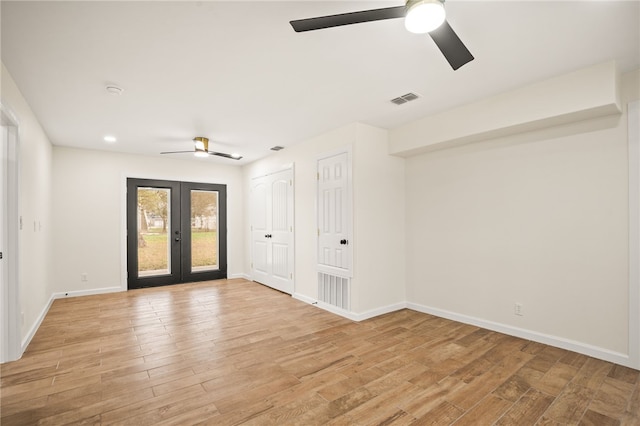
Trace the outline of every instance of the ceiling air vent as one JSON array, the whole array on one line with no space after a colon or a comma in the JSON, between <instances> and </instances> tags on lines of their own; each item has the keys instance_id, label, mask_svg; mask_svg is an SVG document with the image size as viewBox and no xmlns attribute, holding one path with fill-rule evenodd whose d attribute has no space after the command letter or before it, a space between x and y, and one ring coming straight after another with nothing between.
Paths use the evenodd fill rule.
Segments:
<instances>
[{"instance_id":1,"label":"ceiling air vent","mask_svg":"<svg viewBox=\"0 0 640 426\"><path fill-rule=\"evenodd\" d=\"M285 148L281 146L275 146L271 148L270 149L274 151L279 151Z\"/></svg>"},{"instance_id":2,"label":"ceiling air vent","mask_svg":"<svg viewBox=\"0 0 640 426\"><path fill-rule=\"evenodd\" d=\"M410 101L417 99L419 96L413 93L408 93L406 94L396 98L392 99L391 102L397 105L401 105Z\"/></svg>"}]
</instances>

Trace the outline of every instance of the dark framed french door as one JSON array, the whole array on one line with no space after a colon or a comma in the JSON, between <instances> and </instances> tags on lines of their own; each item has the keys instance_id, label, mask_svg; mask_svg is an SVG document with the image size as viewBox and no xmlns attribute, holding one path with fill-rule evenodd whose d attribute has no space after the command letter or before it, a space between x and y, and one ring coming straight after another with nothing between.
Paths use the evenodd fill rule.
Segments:
<instances>
[{"instance_id":1,"label":"dark framed french door","mask_svg":"<svg viewBox=\"0 0 640 426\"><path fill-rule=\"evenodd\" d=\"M127 183L127 272L129 289L226 278L227 274L226 195L226 185L201 183L128 178Z\"/></svg>"}]
</instances>

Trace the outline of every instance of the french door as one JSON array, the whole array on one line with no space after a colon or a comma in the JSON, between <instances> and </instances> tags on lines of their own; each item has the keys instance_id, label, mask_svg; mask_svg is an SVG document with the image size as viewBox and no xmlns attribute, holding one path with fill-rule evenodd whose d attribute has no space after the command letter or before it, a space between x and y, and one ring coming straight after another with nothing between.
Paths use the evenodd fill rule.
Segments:
<instances>
[{"instance_id":1,"label":"french door","mask_svg":"<svg viewBox=\"0 0 640 426\"><path fill-rule=\"evenodd\" d=\"M127 182L127 265L129 289L226 278L227 274L226 233L226 185L129 178Z\"/></svg>"}]
</instances>

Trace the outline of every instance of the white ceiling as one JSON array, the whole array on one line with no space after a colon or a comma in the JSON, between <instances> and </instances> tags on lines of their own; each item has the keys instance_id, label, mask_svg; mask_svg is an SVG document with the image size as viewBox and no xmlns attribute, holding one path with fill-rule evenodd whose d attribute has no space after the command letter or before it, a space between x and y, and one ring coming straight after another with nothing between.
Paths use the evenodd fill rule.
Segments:
<instances>
[{"instance_id":1,"label":"white ceiling","mask_svg":"<svg viewBox=\"0 0 640 426\"><path fill-rule=\"evenodd\" d=\"M615 59L623 73L640 67L640 1L446 1L447 19L476 59L454 72L428 36L407 33L400 19L295 34L288 20L396 5L403 1L286 1L113 2L1 1L1 57L54 145L157 155L162 151L191 150L193 136L210 137L212 150L241 153L245 158L239 162L220 158L198 159L187 153L175 157L240 165L267 155L272 145L288 146L356 120L383 128L393 128L421 117L595 63ZM409 92L418 93L422 98L400 107L388 101ZM111 82L125 89L121 96L108 95L104 87ZM105 134L115 135L119 141L109 145L102 140Z\"/></svg>"}]
</instances>

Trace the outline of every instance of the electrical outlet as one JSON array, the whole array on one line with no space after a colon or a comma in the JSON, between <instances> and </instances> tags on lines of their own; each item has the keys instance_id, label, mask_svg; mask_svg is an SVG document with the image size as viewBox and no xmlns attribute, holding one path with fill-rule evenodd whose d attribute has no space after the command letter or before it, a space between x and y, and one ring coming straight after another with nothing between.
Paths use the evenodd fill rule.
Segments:
<instances>
[{"instance_id":1,"label":"electrical outlet","mask_svg":"<svg viewBox=\"0 0 640 426\"><path fill-rule=\"evenodd\" d=\"M81 281L84 282L88 281L88 277L87 273L82 273L81 276Z\"/></svg>"},{"instance_id":2,"label":"electrical outlet","mask_svg":"<svg viewBox=\"0 0 640 426\"><path fill-rule=\"evenodd\" d=\"M514 306L514 314L518 316L523 316L523 305L520 303L516 302Z\"/></svg>"}]
</instances>

